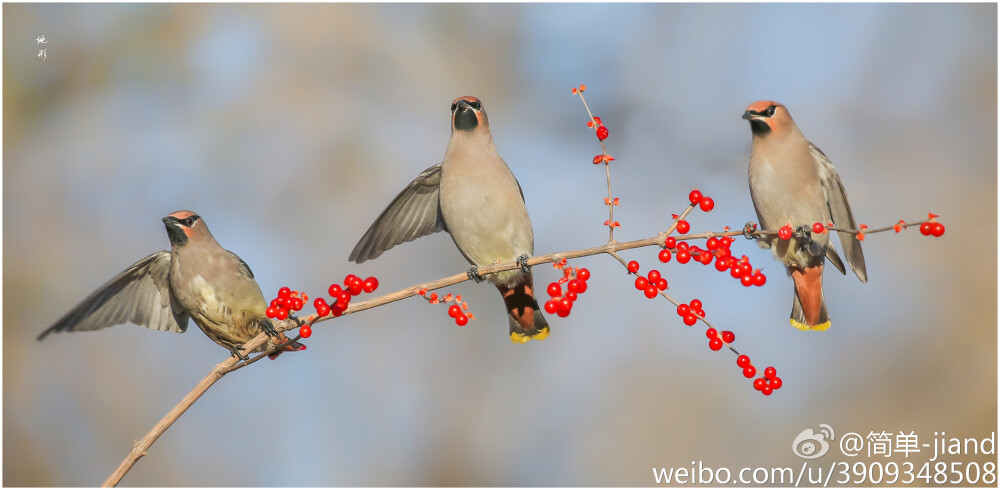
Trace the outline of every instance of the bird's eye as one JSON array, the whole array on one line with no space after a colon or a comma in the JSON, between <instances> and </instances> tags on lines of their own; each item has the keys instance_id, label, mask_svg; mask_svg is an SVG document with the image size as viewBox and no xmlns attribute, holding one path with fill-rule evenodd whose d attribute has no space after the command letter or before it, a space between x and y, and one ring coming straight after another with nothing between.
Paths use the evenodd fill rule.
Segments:
<instances>
[{"instance_id":1,"label":"bird's eye","mask_svg":"<svg viewBox=\"0 0 1000 490\"><path fill-rule=\"evenodd\" d=\"M196 221L197 220L193 217L188 217L188 218L184 220L185 225L189 227L193 226Z\"/></svg>"},{"instance_id":2,"label":"bird's eye","mask_svg":"<svg viewBox=\"0 0 1000 490\"><path fill-rule=\"evenodd\" d=\"M454 112L457 106L457 103L453 103L451 106L451 112Z\"/></svg>"},{"instance_id":3,"label":"bird's eye","mask_svg":"<svg viewBox=\"0 0 1000 490\"><path fill-rule=\"evenodd\" d=\"M775 105L771 105L766 109L765 113L767 117L771 117L774 115L776 107Z\"/></svg>"},{"instance_id":4,"label":"bird's eye","mask_svg":"<svg viewBox=\"0 0 1000 490\"><path fill-rule=\"evenodd\" d=\"M473 109L478 111L481 110L482 106L480 101L477 100L472 102L471 101L470 105Z\"/></svg>"}]
</instances>

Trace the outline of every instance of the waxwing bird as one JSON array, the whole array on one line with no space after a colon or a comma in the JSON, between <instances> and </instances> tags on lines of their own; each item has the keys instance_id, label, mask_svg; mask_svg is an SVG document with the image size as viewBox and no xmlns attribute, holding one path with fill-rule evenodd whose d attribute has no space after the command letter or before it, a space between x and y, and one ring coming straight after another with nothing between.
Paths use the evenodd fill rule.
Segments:
<instances>
[{"instance_id":1,"label":"waxwing bird","mask_svg":"<svg viewBox=\"0 0 1000 490\"><path fill-rule=\"evenodd\" d=\"M394 246L441 230L448 231L462 255L474 266L469 271L470 277L479 282L478 267L515 261L522 264L522 269L499 272L486 277L502 293L508 316L511 341L522 344L530 339L541 340L548 336L549 328L534 297L532 275L525 263L533 251L533 231L520 186L510 169L497 152L490 131L486 112L480 100L470 96L454 99L451 108L451 137L442 162L425 170L399 193L369 228L350 254L349 260L360 263L377 257Z\"/></svg>"},{"instance_id":2,"label":"waxwing bird","mask_svg":"<svg viewBox=\"0 0 1000 490\"><path fill-rule=\"evenodd\" d=\"M804 137L783 105L773 101L757 101L748 106L742 117L749 121L752 132L752 147L748 171L750 192L761 227L765 229L777 229L789 224L797 230L790 240L782 240L776 236L760 238L760 246L771 249L776 258L785 265L794 282L794 300L790 320L793 326L802 330L826 330L831 324L822 289L822 275L826 258L843 274L847 274L844 265L830 239L829 233L812 233L812 223L834 223L838 228L857 229L842 183L832 164L822 151ZM868 282L861 244L853 233L839 232L840 242L849 266L863 283Z\"/></svg>"},{"instance_id":3,"label":"waxwing bird","mask_svg":"<svg viewBox=\"0 0 1000 490\"><path fill-rule=\"evenodd\" d=\"M141 259L93 293L39 336L39 341L52 332L96 330L125 323L132 323L159 331L185 332L190 317L209 338L238 357L243 345L263 331L272 336L269 342L258 348L256 352L268 350L287 339L283 334L278 334L265 314L267 305L249 267L238 256L219 245L200 216L190 211L178 211L163 218L171 245L171 251L159 251ZM293 342L284 346L281 350L303 350L306 346Z\"/></svg>"}]
</instances>

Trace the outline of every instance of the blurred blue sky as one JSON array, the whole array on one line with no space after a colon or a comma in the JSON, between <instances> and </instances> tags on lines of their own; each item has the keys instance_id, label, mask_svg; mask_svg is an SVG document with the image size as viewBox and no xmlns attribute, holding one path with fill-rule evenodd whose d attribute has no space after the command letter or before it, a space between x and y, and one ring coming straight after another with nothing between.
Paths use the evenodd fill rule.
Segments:
<instances>
[{"instance_id":1,"label":"blurred blue sky","mask_svg":"<svg viewBox=\"0 0 1000 490\"><path fill-rule=\"evenodd\" d=\"M859 221L875 227L936 212L949 227L944 239L927 239L914 232L869 237L864 244L871 283L829 273L825 292L835 324L827 333L805 335L788 326L792 284L769 253L743 240L733 245L769 275L766 287L748 289L702 265L660 265L677 299L702 298L715 325L736 331L737 347L782 373L786 387L768 399L752 391L729 354L709 352L700 329L685 329L668 304L637 295L619 264L605 256L571 261L594 271L590 287L567 319L552 318L553 335L547 341L511 346L495 289L467 283L445 290L464 295L478 319L458 329L442 309L412 299L317 326L307 352L257 364L223 379L153 446L122 483L137 486L511 485L651 485L651 466L799 465L788 445L801 430L827 422L839 431L898 430L983 437L996 430L996 251L994 233L980 233L997 221L997 6L993 4L3 4L4 486L100 484L131 446L226 354L196 330L177 336L129 326L33 341L35 336L98 286L136 260L169 245L159 218L177 209L193 209L205 218L219 242L246 260L269 298L283 284L316 294L348 273L379 276L383 293L466 270L467 264L441 233L405 244L360 267L345 260L356 241L392 197L423 169L440 160L448 140L450 100L470 93L485 101L497 147L519 178L535 228L536 254L590 247L606 241L603 170L589 163L601 149L585 126L586 112L569 88L586 82L589 105L609 125L614 193L621 198L619 240L645 238L665 229L693 186L716 198L716 211L692 215L693 232L740 226L755 218L745 180L751 132L740 116L748 103L765 98L784 102L803 132L835 162ZM652 267L657 250L641 249L623 255ZM38 35L47 36L47 60L36 58ZM545 285L557 275L539 266L535 283Z\"/></svg>"}]
</instances>

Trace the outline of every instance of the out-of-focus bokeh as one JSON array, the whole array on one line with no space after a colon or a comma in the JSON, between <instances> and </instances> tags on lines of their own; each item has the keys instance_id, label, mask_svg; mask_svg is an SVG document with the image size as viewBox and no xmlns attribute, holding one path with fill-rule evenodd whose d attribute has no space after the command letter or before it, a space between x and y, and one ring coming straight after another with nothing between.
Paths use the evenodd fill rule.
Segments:
<instances>
[{"instance_id":1,"label":"out-of-focus bokeh","mask_svg":"<svg viewBox=\"0 0 1000 490\"><path fill-rule=\"evenodd\" d=\"M790 445L800 431L829 423L837 433L914 432L928 444L936 432L962 438L990 438L997 425L997 5L529 5L392 5L4 4L3 9L3 485L90 486L103 482L131 447L226 354L192 325L184 336L125 325L95 332L34 337L100 285L136 260L169 245L160 217L182 208L202 214L219 242L249 263L268 298L284 285L316 295L349 273L379 276L382 293L460 272L469 267L445 234L421 238L360 266L346 262L353 245L392 197L423 169L440 160L449 136L449 104L456 96L473 94L485 101L497 147L519 179L535 229L536 254L601 245L607 239L604 171L590 162L600 150L572 87L586 82L589 105L609 125L614 193L621 198L619 240L645 238L663 230L694 186L715 198L716 211L691 215L694 232L741 226L755 217L745 180L751 132L740 114L755 99L783 101L801 128L836 164L859 222L875 227L938 213L948 229L944 238L925 238L915 230L869 236L864 243L870 284L827 270L825 289L834 324L826 333L801 333L788 325L792 283L767 251L741 239L733 246L770 276L765 287L748 289L710 267L657 263L655 248L623 254L664 272L677 299L701 298L710 321L737 334L736 345L760 366L775 365L785 384L778 393L763 398L742 376L731 353L709 351L702 328L685 328L669 303L644 299L615 260L601 256L570 261L593 271L589 289L566 320L550 315L552 334L546 341L512 346L500 300L493 286L464 283L445 291L464 295L478 319L457 328L443 308L412 299L318 325L306 351L259 363L224 378L169 430L122 481L129 486L503 485L652 485L652 467L761 467L802 465ZM822 461L888 461L883 456L847 458L836 449ZM549 266L534 269L539 289L558 276ZM996 455L950 456L945 461L996 461ZM931 457L926 448L908 459L920 464Z\"/></svg>"}]
</instances>

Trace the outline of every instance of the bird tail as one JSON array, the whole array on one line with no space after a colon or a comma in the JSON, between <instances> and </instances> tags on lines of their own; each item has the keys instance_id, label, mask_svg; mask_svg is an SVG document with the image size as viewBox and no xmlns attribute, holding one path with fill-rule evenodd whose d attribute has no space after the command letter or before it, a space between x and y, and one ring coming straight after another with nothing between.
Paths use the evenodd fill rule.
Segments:
<instances>
[{"instance_id":1,"label":"bird tail","mask_svg":"<svg viewBox=\"0 0 1000 490\"><path fill-rule=\"evenodd\" d=\"M802 270L792 269L791 273L794 284L794 301L790 317L790 322L793 327L802 330L810 330L823 331L829 328L831 324L822 287L822 278L823 264Z\"/></svg>"},{"instance_id":2,"label":"bird tail","mask_svg":"<svg viewBox=\"0 0 1000 490\"><path fill-rule=\"evenodd\" d=\"M544 340L549 334L550 330L547 322L541 313L537 300L533 296L531 275L527 275L526 279L512 287L508 287L497 284L498 288L504 297L505 306L508 312L510 338L513 343L525 343L531 340Z\"/></svg>"},{"instance_id":3,"label":"bird tail","mask_svg":"<svg viewBox=\"0 0 1000 490\"><path fill-rule=\"evenodd\" d=\"M296 341L291 342L282 346L282 348L268 356L271 360L276 359L281 353L286 352L290 352L306 350L306 346ZM290 341L285 334L281 332L280 336L282 344L283 343Z\"/></svg>"}]
</instances>

